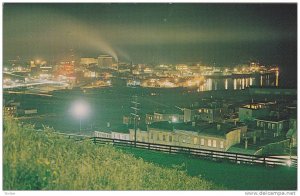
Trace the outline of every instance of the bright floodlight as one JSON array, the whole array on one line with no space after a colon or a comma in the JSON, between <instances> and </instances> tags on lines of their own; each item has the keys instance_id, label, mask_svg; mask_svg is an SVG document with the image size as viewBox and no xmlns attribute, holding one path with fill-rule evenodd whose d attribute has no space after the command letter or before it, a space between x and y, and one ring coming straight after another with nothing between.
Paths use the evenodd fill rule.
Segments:
<instances>
[{"instance_id":1,"label":"bright floodlight","mask_svg":"<svg viewBox=\"0 0 300 196\"><path fill-rule=\"evenodd\" d=\"M76 101L72 104L70 112L71 112L71 115L78 119L83 119L87 117L90 113L90 106L86 101L82 100L78 100Z\"/></svg>"},{"instance_id":2,"label":"bright floodlight","mask_svg":"<svg viewBox=\"0 0 300 196\"><path fill-rule=\"evenodd\" d=\"M174 123L178 121L177 117L173 116L172 117L172 122Z\"/></svg>"},{"instance_id":3,"label":"bright floodlight","mask_svg":"<svg viewBox=\"0 0 300 196\"><path fill-rule=\"evenodd\" d=\"M292 163L291 159L290 159L286 161L287 166L289 166L289 168L292 164Z\"/></svg>"}]
</instances>

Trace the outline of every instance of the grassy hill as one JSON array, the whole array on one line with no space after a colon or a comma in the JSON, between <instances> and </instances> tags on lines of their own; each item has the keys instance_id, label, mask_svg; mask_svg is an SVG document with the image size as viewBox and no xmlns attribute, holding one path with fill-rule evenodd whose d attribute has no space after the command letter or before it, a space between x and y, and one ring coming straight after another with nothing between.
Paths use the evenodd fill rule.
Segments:
<instances>
[{"instance_id":1,"label":"grassy hill","mask_svg":"<svg viewBox=\"0 0 300 196\"><path fill-rule=\"evenodd\" d=\"M186 172L173 168L160 167L152 163L147 163L140 158L136 158L132 155L120 152L109 146L98 146L93 144L89 141L75 141L53 133L53 130L46 128L43 132L38 132L30 125L21 125L11 119L4 119L3 144L3 189L6 190L203 190L216 189L217 186L199 177L192 177L187 175Z\"/></svg>"},{"instance_id":2,"label":"grassy hill","mask_svg":"<svg viewBox=\"0 0 300 196\"><path fill-rule=\"evenodd\" d=\"M224 161L214 161L196 158L185 155L176 154L169 154L155 151L151 151L144 149L119 147L123 153L133 154L137 158L141 158L145 161L157 164L166 167L172 168L176 167L186 171L189 176L201 176L202 179L210 181L214 183L225 187L230 190L297 190L297 168L289 167L283 167L279 166L275 167L266 167L259 165L255 165L235 164Z\"/></svg>"}]
</instances>

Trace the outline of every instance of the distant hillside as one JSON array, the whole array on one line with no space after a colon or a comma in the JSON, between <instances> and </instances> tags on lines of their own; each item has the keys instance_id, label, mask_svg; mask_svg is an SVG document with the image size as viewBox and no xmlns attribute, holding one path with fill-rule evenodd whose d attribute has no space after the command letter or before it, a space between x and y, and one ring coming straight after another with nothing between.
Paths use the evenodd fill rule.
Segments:
<instances>
[{"instance_id":1,"label":"distant hillside","mask_svg":"<svg viewBox=\"0 0 300 196\"><path fill-rule=\"evenodd\" d=\"M190 177L185 172L174 169L160 167L151 163L147 163L130 155L117 151L111 146L98 146L93 144L89 141L75 141L53 133L53 130L47 128L42 132L35 131L33 127L29 125L20 125L11 119L4 119L3 146L3 189L6 190L203 190L216 189L216 186L198 177Z\"/></svg>"}]
</instances>

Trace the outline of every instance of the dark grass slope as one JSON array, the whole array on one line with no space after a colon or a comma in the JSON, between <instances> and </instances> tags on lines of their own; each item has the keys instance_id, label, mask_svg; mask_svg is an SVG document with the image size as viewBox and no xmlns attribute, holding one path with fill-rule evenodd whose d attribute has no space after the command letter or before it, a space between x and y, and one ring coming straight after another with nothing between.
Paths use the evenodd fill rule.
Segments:
<instances>
[{"instance_id":1,"label":"dark grass slope","mask_svg":"<svg viewBox=\"0 0 300 196\"><path fill-rule=\"evenodd\" d=\"M297 190L297 169L288 167L269 167L250 165L242 165L225 162L217 162L209 160L198 159L182 155L173 155L159 152L133 148L121 148L122 151L133 155L138 158L141 158L147 162L155 163L161 166L172 168L179 168L186 171L191 176L199 176L204 179L211 181L230 190Z\"/></svg>"},{"instance_id":2,"label":"dark grass slope","mask_svg":"<svg viewBox=\"0 0 300 196\"><path fill-rule=\"evenodd\" d=\"M125 153L119 152L112 146L101 146L93 144L91 141L75 141L71 139L67 139L54 133L52 129L47 128L43 131L35 131L31 125L20 125L10 119L5 119L4 123L3 142L3 189L6 190L205 190L220 189L220 187L210 182L199 177L193 177L189 176L184 172L174 168L167 168L158 166L152 163L148 163L141 159Z\"/></svg>"}]
</instances>

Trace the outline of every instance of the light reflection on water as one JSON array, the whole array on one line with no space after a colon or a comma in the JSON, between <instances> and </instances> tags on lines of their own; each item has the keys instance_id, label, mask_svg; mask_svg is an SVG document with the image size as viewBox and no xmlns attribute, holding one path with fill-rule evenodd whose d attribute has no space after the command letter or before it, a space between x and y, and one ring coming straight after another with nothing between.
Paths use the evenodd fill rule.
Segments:
<instances>
[{"instance_id":1,"label":"light reflection on water","mask_svg":"<svg viewBox=\"0 0 300 196\"><path fill-rule=\"evenodd\" d=\"M200 85L198 91L202 91L221 90L242 90L248 87L253 86L278 86L279 84L279 74L273 75L261 75L256 77L252 77L232 78L206 78L204 84Z\"/></svg>"},{"instance_id":2,"label":"light reflection on water","mask_svg":"<svg viewBox=\"0 0 300 196\"><path fill-rule=\"evenodd\" d=\"M275 85L278 86L279 84L279 71L276 71L276 75L275 78L276 76L276 80L275 83L276 81Z\"/></svg>"}]
</instances>

